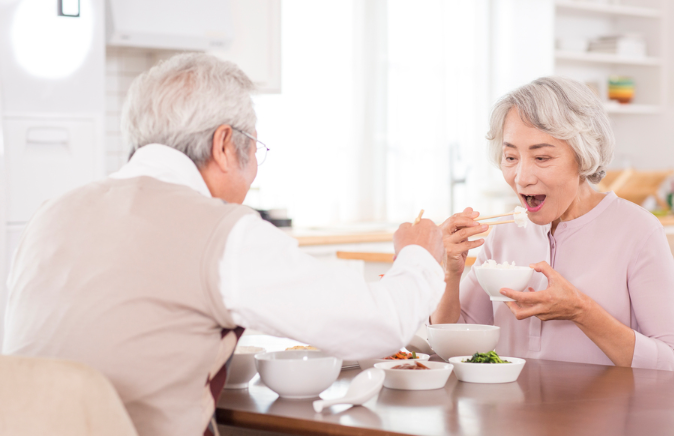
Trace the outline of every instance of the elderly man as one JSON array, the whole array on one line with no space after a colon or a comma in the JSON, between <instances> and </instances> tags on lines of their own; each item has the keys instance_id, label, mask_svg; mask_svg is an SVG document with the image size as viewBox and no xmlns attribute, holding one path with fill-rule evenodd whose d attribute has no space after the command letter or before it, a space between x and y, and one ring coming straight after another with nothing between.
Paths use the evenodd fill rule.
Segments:
<instances>
[{"instance_id":1,"label":"elderly man","mask_svg":"<svg viewBox=\"0 0 674 436\"><path fill-rule=\"evenodd\" d=\"M298 250L296 241L264 221L250 209L241 205L258 170L256 120L251 98L252 83L236 65L205 54L183 54L166 61L137 78L132 85L123 112L122 129L133 150L131 161L108 179L84 186L43 205L28 225L15 258L9 281L10 293L3 351L8 354L55 357L84 362L103 372L114 383L140 435L198 435L206 431L225 380L227 362L245 327L311 344L345 359L381 356L403 347L438 304L444 290L444 273L438 262L443 254L442 231L429 220L402 225L393 237L397 259L383 281L368 285L357 273L327 266Z\"/></svg>"}]
</instances>

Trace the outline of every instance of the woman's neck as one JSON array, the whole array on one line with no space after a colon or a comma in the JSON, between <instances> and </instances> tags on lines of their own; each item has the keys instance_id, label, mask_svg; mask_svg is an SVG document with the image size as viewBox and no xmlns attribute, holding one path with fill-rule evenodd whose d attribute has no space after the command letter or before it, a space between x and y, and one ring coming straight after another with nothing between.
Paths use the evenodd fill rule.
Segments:
<instances>
[{"instance_id":1,"label":"woman's neck","mask_svg":"<svg viewBox=\"0 0 674 436\"><path fill-rule=\"evenodd\" d=\"M563 221L569 221L577 218L587 213L600 203L606 194L595 191L585 179L579 186L577 195L568 208L562 215L561 217L553 221L551 225L551 233L554 234L558 224Z\"/></svg>"}]
</instances>

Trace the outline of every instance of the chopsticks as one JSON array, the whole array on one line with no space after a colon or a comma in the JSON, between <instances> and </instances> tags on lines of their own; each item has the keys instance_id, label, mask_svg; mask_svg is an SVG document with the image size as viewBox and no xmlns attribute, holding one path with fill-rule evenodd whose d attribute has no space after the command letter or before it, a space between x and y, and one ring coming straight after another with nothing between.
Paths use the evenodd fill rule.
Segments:
<instances>
[{"instance_id":1,"label":"chopsticks","mask_svg":"<svg viewBox=\"0 0 674 436\"><path fill-rule=\"evenodd\" d=\"M501 214L482 217L478 217L475 221L479 221L484 220L496 218L508 216L511 216L515 213L511 212L509 213ZM500 222L502 223L511 222L513 221L503 221L505 222Z\"/></svg>"},{"instance_id":2,"label":"chopsticks","mask_svg":"<svg viewBox=\"0 0 674 436\"><path fill-rule=\"evenodd\" d=\"M508 220L504 221L499 221L487 223L486 224L490 226L502 224L515 223L515 220Z\"/></svg>"},{"instance_id":3,"label":"chopsticks","mask_svg":"<svg viewBox=\"0 0 674 436\"><path fill-rule=\"evenodd\" d=\"M421 210L417 218L414 220L413 225L414 225L418 224L421 220L424 213L424 209L421 209Z\"/></svg>"}]
</instances>

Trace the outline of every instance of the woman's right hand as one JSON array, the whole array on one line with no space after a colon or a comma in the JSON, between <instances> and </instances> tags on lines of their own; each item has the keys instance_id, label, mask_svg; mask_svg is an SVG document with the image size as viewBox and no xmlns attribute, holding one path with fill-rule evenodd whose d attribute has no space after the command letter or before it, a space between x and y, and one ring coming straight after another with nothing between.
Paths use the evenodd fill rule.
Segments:
<instances>
[{"instance_id":1,"label":"woman's right hand","mask_svg":"<svg viewBox=\"0 0 674 436\"><path fill-rule=\"evenodd\" d=\"M460 277L464 270L466 258L469 250L480 246L484 243L484 239L478 239L470 242L467 238L486 231L490 227L473 220L478 217L479 213L470 208L466 208L463 212L455 214L445 221L441 226L443 233L443 239L446 255L446 272L447 276L456 276Z\"/></svg>"}]
</instances>

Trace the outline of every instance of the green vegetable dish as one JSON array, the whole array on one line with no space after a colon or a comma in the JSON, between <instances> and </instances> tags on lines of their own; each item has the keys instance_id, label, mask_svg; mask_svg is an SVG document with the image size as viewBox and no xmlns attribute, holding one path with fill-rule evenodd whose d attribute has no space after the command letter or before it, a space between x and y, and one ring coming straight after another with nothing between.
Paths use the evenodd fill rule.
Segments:
<instances>
[{"instance_id":1,"label":"green vegetable dish","mask_svg":"<svg viewBox=\"0 0 674 436\"><path fill-rule=\"evenodd\" d=\"M487 353L475 353L470 359L462 361L465 363L512 363L501 359L495 351L491 351Z\"/></svg>"}]
</instances>

